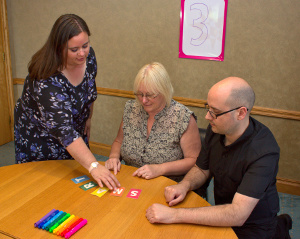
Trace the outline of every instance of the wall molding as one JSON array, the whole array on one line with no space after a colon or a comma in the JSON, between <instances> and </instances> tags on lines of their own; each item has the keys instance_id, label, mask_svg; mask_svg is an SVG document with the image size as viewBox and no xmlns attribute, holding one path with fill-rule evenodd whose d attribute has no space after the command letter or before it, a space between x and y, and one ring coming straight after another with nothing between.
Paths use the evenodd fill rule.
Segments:
<instances>
[{"instance_id":1,"label":"wall molding","mask_svg":"<svg viewBox=\"0 0 300 239\"><path fill-rule=\"evenodd\" d=\"M90 148L92 152L92 153L104 156L107 156L108 157L110 153L111 149L111 145L95 142L90 141L89 144Z\"/></svg>"},{"instance_id":2,"label":"wall molding","mask_svg":"<svg viewBox=\"0 0 300 239\"><path fill-rule=\"evenodd\" d=\"M277 188L278 192L286 193L289 194L296 195L300 196L300 181L294 180L278 177L277 178Z\"/></svg>"},{"instance_id":3,"label":"wall molding","mask_svg":"<svg viewBox=\"0 0 300 239\"><path fill-rule=\"evenodd\" d=\"M287 119L300 121L300 112L298 111L294 111L278 109L254 106L251 112L251 114L271 117ZM101 87L97 87L97 93L102 95L106 95L119 97L126 98L135 98L133 91L122 90L118 89L114 89ZM189 106L201 108L202 108L206 107L204 105L207 101L199 99L194 99L182 97L173 97L173 99L184 105ZM20 78L14 78L13 80L14 84L24 84L24 79Z\"/></svg>"},{"instance_id":4,"label":"wall molding","mask_svg":"<svg viewBox=\"0 0 300 239\"><path fill-rule=\"evenodd\" d=\"M300 196L300 181L293 180L279 177L277 177L277 186L278 192L285 193L289 194L296 195ZM104 144L95 142L90 142L90 148L93 153L105 156L109 156L111 148L111 145Z\"/></svg>"},{"instance_id":5,"label":"wall molding","mask_svg":"<svg viewBox=\"0 0 300 239\"><path fill-rule=\"evenodd\" d=\"M23 85L25 80L24 78L13 78L13 84L15 85L19 85L17 84Z\"/></svg>"},{"instance_id":6,"label":"wall molding","mask_svg":"<svg viewBox=\"0 0 300 239\"><path fill-rule=\"evenodd\" d=\"M251 114L271 117L287 119L296 120L300 121L300 112L298 111L294 111L278 109L274 109L270 108L254 106L251 112ZM135 98L133 91L129 91L116 89L105 88L101 87L97 87L97 90L98 94L114 96L119 97L131 98ZM207 102L204 100L198 99L194 99L182 97L173 97L174 99L175 100L182 104L187 106L191 106L200 108L204 108L205 106L203 105Z\"/></svg>"}]
</instances>

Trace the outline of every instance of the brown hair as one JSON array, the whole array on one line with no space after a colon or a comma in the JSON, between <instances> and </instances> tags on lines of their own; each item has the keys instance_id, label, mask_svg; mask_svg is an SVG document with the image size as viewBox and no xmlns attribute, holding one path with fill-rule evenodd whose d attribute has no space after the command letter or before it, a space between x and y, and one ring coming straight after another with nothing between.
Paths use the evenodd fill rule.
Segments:
<instances>
[{"instance_id":1,"label":"brown hair","mask_svg":"<svg viewBox=\"0 0 300 239\"><path fill-rule=\"evenodd\" d=\"M82 32L86 32L90 37L90 32L88 27L86 23L83 19L78 16L74 14L66 14L59 17L56 21L53 26L50 34L46 42L42 48L33 55L31 60L28 65L29 78L38 80L47 78L52 75L57 74L66 66L67 55L67 51L65 51L68 41L73 37L78 35Z\"/></svg>"}]
</instances>

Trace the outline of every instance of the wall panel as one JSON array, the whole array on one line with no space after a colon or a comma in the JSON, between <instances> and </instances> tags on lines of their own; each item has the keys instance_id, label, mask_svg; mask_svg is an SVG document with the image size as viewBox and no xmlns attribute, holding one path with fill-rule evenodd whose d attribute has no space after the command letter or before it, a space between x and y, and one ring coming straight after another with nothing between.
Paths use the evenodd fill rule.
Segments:
<instances>
[{"instance_id":1,"label":"wall panel","mask_svg":"<svg viewBox=\"0 0 300 239\"><path fill-rule=\"evenodd\" d=\"M257 0L248 1L230 0L228 6L224 62L219 62L178 58L180 0L130 0L126 1L114 0L54 0L50 1L28 0L7 0L13 78L25 78L27 74L27 65L30 58L42 45L46 39L55 20L63 13L76 13L86 20L92 33L90 40L96 52L99 68L96 86L131 91L134 78L139 68L145 64L154 61L158 61L165 65L171 77L175 91L175 96L204 100L210 87L219 80L232 75L244 78L253 86L257 98L255 106L261 107L299 112L300 108L299 66L300 50L299 46L300 30L297 25L300 20L300 0L267 0L263 1ZM279 176L296 180L300 180L299 155L299 140L300 126L299 121L261 116L256 117L271 128L281 147L281 156ZM92 140L99 143L111 144L116 134L122 114L124 104L127 99L103 95L98 98L94 112ZM207 125L203 117L203 110L195 107L191 107L195 112L200 120L198 126ZM17 85L16 94L20 94L20 87Z\"/></svg>"}]
</instances>

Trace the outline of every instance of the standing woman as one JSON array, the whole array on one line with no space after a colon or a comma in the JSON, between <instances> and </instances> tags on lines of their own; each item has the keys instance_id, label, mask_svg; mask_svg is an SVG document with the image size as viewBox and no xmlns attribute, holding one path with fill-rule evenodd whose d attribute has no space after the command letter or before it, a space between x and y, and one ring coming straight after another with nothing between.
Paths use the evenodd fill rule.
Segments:
<instances>
[{"instance_id":1,"label":"standing woman","mask_svg":"<svg viewBox=\"0 0 300 239\"><path fill-rule=\"evenodd\" d=\"M39 51L34 54L29 64L28 69L29 73L25 80L24 85L23 92L15 107L15 143L16 163L22 163L36 161L69 159L73 158L89 171L101 187L104 183L111 189L115 188L120 185L117 179L103 166L98 164L95 158L89 149L88 142L90 134L91 120L93 108L93 104L97 97L97 93L95 79L97 72L97 64L94 50L90 46L89 40L90 32L86 22L78 16L73 14L66 14L57 19L45 44Z\"/></svg>"}]
</instances>

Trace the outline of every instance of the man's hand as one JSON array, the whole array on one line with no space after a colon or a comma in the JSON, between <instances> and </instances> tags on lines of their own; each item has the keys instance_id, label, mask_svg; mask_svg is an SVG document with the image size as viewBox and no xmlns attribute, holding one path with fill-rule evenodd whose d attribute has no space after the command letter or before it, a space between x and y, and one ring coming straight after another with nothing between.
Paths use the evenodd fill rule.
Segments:
<instances>
[{"instance_id":1,"label":"man's hand","mask_svg":"<svg viewBox=\"0 0 300 239\"><path fill-rule=\"evenodd\" d=\"M185 197L188 191L188 188L186 184L180 183L179 184L166 187L165 190L165 194L166 202L170 205L168 206L173 206L179 203L184 200Z\"/></svg>"},{"instance_id":2,"label":"man's hand","mask_svg":"<svg viewBox=\"0 0 300 239\"><path fill-rule=\"evenodd\" d=\"M95 180L96 180L100 187L104 187L103 183L111 190L115 190L121 186L119 182L115 176L106 168L102 165L99 164L97 168L92 169L91 174Z\"/></svg>"},{"instance_id":3,"label":"man's hand","mask_svg":"<svg viewBox=\"0 0 300 239\"><path fill-rule=\"evenodd\" d=\"M168 224L175 223L176 221L176 210L178 209L170 208L169 207L159 204L154 204L148 208L146 212L146 216L149 222L152 223L161 223Z\"/></svg>"}]
</instances>

